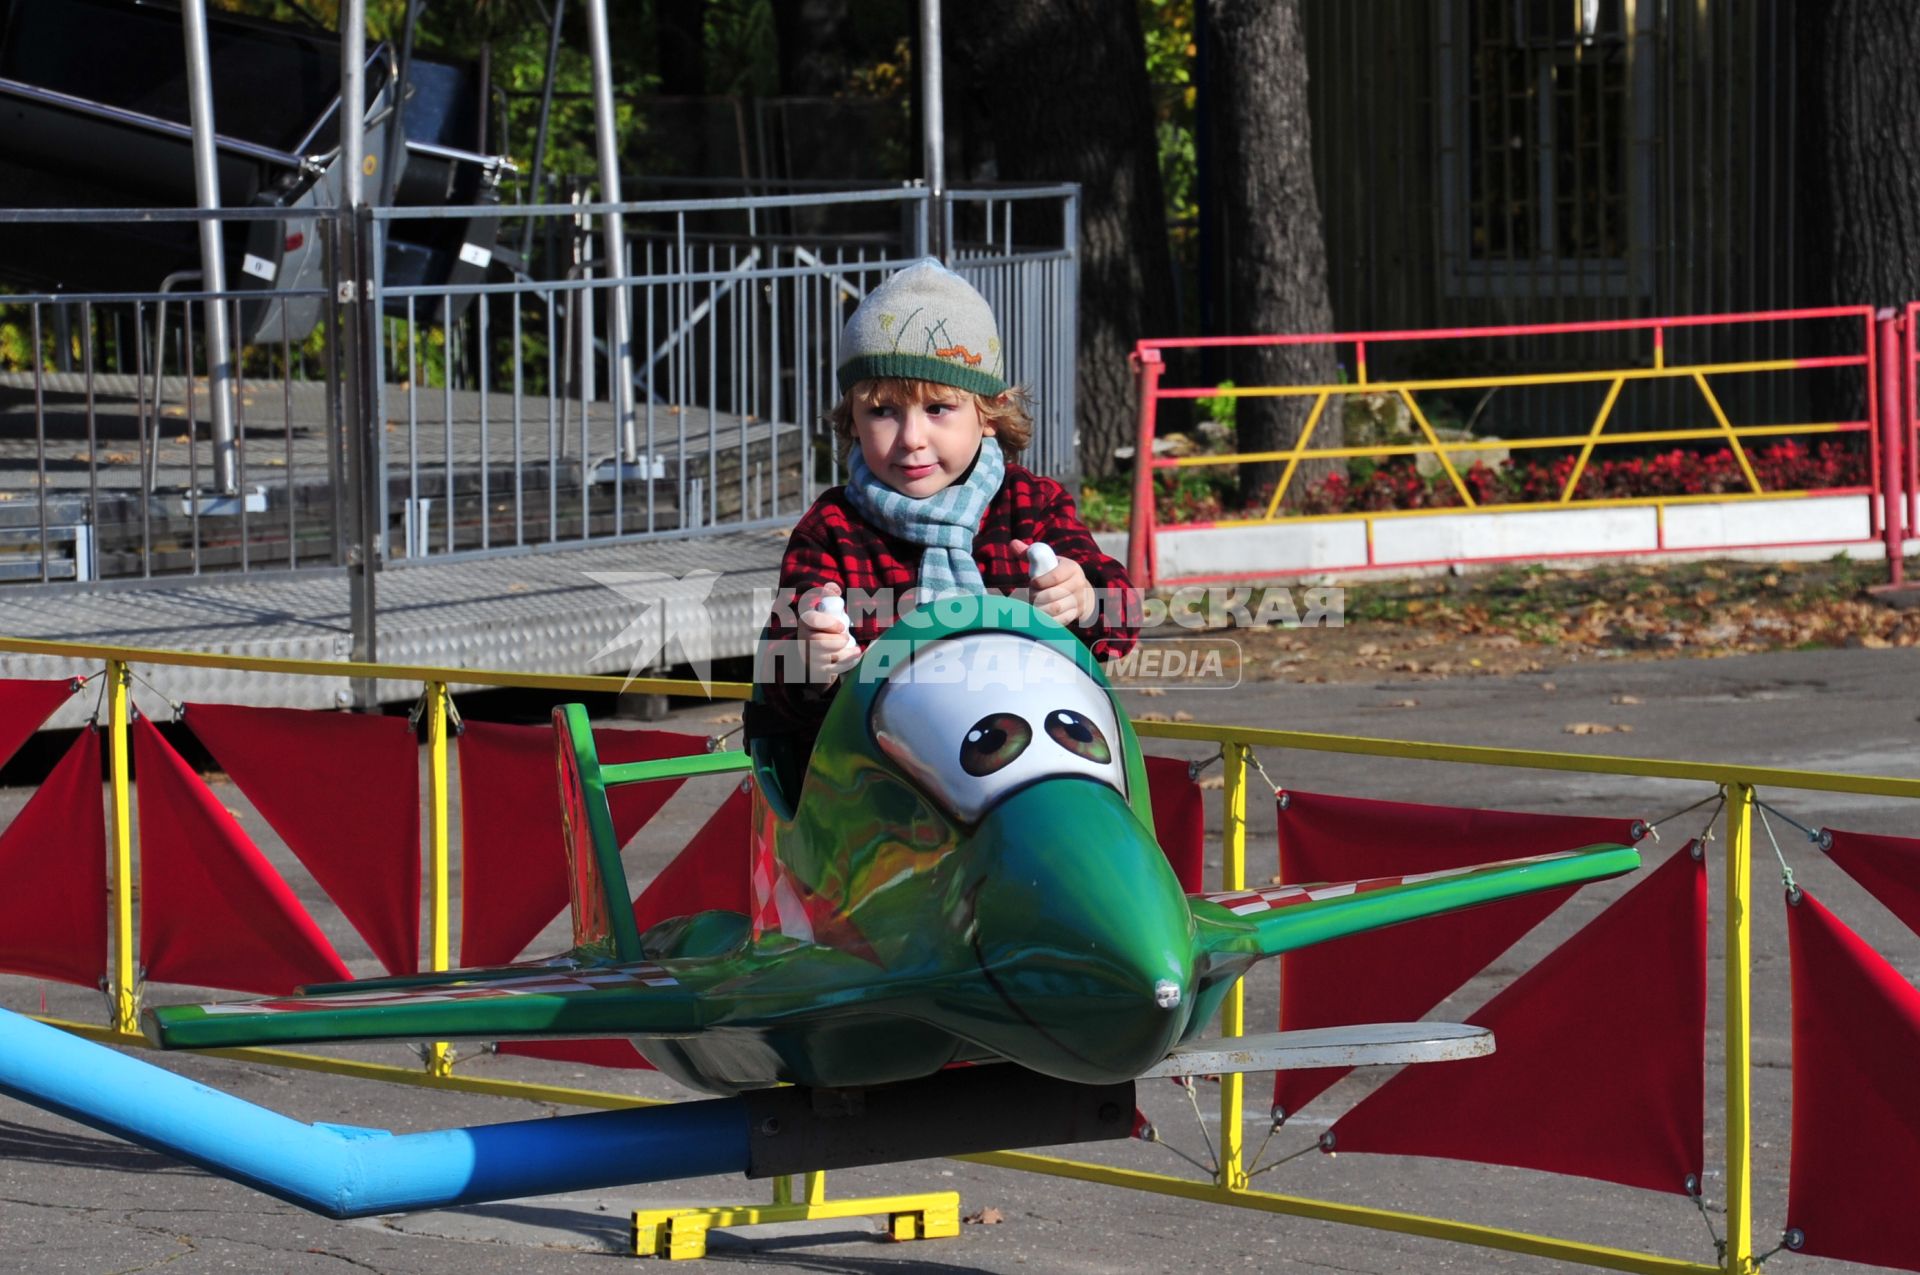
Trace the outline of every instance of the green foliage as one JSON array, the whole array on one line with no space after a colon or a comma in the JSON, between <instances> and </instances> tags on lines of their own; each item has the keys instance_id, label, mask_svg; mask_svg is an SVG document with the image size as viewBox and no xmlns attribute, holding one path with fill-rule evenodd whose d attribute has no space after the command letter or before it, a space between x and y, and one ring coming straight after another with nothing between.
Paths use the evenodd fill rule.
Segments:
<instances>
[{"instance_id":1,"label":"green foliage","mask_svg":"<svg viewBox=\"0 0 1920 1275\"><path fill-rule=\"evenodd\" d=\"M705 12L706 82L711 93L745 96L773 96L779 92L779 55L771 0L709 0Z\"/></svg>"},{"instance_id":2,"label":"green foliage","mask_svg":"<svg viewBox=\"0 0 1920 1275\"><path fill-rule=\"evenodd\" d=\"M26 306L0 306L0 370L12 372L30 370L34 365L31 320ZM50 365L54 353L49 325L42 323L40 361L42 366Z\"/></svg>"},{"instance_id":3,"label":"green foliage","mask_svg":"<svg viewBox=\"0 0 1920 1275\"><path fill-rule=\"evenodd\" d=\"M1138 0L1146 48L1148 79L1154 94L1158 151L1169 225L1176 255L1189 255L1194 245L1198 217L1197 160L1195 121L1196 90L1192 75L1196 54L1193 0Z\"/></svg>"},{"instance_id":4,"label":"green foliage","mask_svg":"<svg viewBox=\"0 0 1920 1275\"><path fill-rule=\"evenodd\" d=\"M1127 527L1131 504L1131 476L1123 474L1106 478L1090 480L1082 484L1078 509L1086 526L1095 531L1119 529Z\"/></svg>"},{"instance_id":5,"label":"green foliage","mask_svg":"<svg viewBox=\"0 0 1920 1275\"><path fill-rule=\"evenodd\" d=\"M1238 396L1222 394L1217 396L1203 397L1195 400L1197 409L1212 421L1230 431L1236 428L1236 411ZM1236 384L1230 379L1217 383L1216 388L1224 391L1234 389Z\"/></svg>"}]
</instances>

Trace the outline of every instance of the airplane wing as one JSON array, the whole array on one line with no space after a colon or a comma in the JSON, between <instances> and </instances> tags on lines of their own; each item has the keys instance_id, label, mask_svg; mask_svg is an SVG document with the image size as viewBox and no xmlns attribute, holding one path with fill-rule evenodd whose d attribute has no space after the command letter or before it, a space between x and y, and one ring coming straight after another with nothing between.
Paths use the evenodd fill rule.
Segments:
<instances>
[{"instance_id":1,"label":"airplane wing","mask_svg":"<svg viewBox=\"0 0 1920 1275\"><path fill-rule=\"evenodd\" d=\"M1398 923L1531 893L1622 875L1640 866L1639 851L1626 846L1598 845L1578 850L1427 873L1340 883L1271 886L1190 896L1201 945L1217 968L1242 969L1259 960L1313 944Z\"/></svg>"},{"instance_id":2,"label":"airplane wing","mask_svg":"<svg viewBox=\"0 0 1920 1275\"><path fill-rule=\"evenodd\" d=\"M145 1035L161 1048L215 1048L344 1040L628 1036L690 1033L704 1026L699 985L710 981L711 974L681 968L714 963L668 961L457 971L437 976L440 981L370 980L373 985L329 984L324 993L225 1003L150 1008L143 1014Z\"/></svg>"}]
</instances>

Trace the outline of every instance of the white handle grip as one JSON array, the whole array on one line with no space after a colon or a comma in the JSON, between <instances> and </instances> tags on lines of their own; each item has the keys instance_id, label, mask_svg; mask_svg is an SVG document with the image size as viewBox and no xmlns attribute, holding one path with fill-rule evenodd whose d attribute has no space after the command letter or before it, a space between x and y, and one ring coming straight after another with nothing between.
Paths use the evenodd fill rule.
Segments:
<instances>
[{"instance_id":1,"label":"white handle grip","mask_svg":"<svg viewBox=\"0 0 1920 1275\"><path fill-rule=\"evenodd\" d=\"M1036 542L1029 545L1027 552L1027 558L1031 577L1036 578L1046 575L1058 566L1058 557L1048 544Z\"/></svg>"},{"instance_id":2,"label":"white handle grip","mask_svg":"<svg viewBox=\"0 0 1920 1275\"><path fill-rule=\"evenodd\" d=\"M826 614L844 617L846 613L844 598L838 594L824 596L817 601L814 610ZM853 637L849 628L844 635L846 643L839 649L843 652L849 649L858 649L858 643Z\"/></svg>"}]
</instances>

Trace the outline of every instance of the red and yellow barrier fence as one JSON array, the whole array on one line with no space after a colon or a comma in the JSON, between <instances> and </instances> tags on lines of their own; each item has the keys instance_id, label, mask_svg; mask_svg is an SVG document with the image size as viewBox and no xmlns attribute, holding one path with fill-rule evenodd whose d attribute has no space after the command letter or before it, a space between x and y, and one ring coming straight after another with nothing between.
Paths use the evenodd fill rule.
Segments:
<instances>
[{"instance_id":1,"label":"red and yellow barrier fence","mask_svg":"<svg viewBox=\"0 0 1920 1275\"><path fill-rule=\"evenodd\" d=\"M1414 1154L1527 1167L1681 1194L1700 1205L1705 1149L1706 890L1713 866L1699 838L1681 845L1589 924L1474 1015L1504 1042L1492 1071L1416 1069L1387 1083L1333 1124L1331 1149ZM1724 927L1722 1169L1727 1232L1712 1260L1647 1253L1525 1231L1253 1189L1262 1149L1244 1145L1244 1077L1221 1076L1216 1157L1206 1181L1025 1153L972 1156L979 1162L1238 1208L1330 1220L1625 1271L1753 1273L1751 941L1754 825L1764 792L1839 793L1920 800L1920 780L1785 769L1504 749L1142 720L1141 736L1215 745L1223 763L1221 889L1245 889L1267 869L1249 870L1248 803L1269 762L1296 750L1459 766L1489 766L1689 782L1723 798L1725 833L1717 884ZM99 743L109 751L112 821L65 820L109 845L111 872L61 897L91 902L97 916L60 922L100 935L97 960L36 962L0 924L0 969L83 982L104 966L112 1026L65 1025L97 1039L134 1046L141 962L160 954L143 933L152 897L135 906L135 824L142 858L167 841L156 818L173 820L216 855L233 851L233 837L206 833L221 820L163 752L165 741L133 712L133 687L169 664L238 665L280 673L420 682L427 748L425 793L396 784L425 803L427 878L421 882L418 839L397 878L402 912L426 885L430 966L445 969L451 957L449 750L457 719L447 684L535 685L566 694L620 689L619 679L257 660L0 639L0 648L101 667L107 740L90 730L0 839L0 864L45 863L49 842L25 854L19 828L56 828L55 805L99 807ZM1798 1251L1920 1268L1920 1215L1852 1208L1862 1171L1898 1187L1920 1177L1920 1098L1908 1084L1838 1083L1833 1077L1905 1076L1920 1040L1920 995L1827 910L1792 888L1795 997L1831 998L1845 1010L1795 1024L1794 1170L1783 1220ZM1329 851L1374 853L1383 871L1447 871L1457 856L1484 858L1489 850L1642 834L1620 822L1400 804L1278 791L1281 882L1322 876ZM1406 967L1409 949L1422 953L1419 985L1383 987L1376 972L1360 1012L1423 1015L1539 917L1539 901L1521 901L1526 915L1477 914L1462 935L1456 917L1378 937L1381 948L1344 970ZM636 1105L634 1096L459 1076L447 1051L433 1050L420 1070L272 1050L232 1051L258 1062L590 1107ZM1920 926L1920 840L1821 833L1833 861L1911 926ZM1155 820L1185 881L1198 865L1199 788L1188 762L1158 759ZM307 729L336 753L349 715L225 709L226 722L202 728L222 762L249 729L287 740ZM1510 1122L1461 1118L1510 1098L1526 1085L1543 1106L1564 1098L1577 1145L1555 1148L1515 1136ZM1570 1034L1564 1007L1636 1004L1655 976L1670 984L1657 999L1662 1029L1616 1040L1605 1029ZM20 742L74 687L70 678L0 685L0 744ZM329 895L359 900L343 914L375 947L391 891L324 879L343 868L356 878L381 876L386 866L338 861L310 870ZM297 792L233 774L304 863L299 828L320 828L310 810L341 806L341 793L308 794L308 814L288 814ZM1282 971L1283 1025L1293 1029L1327 1020L1310 955ZM523 945L550 900L503 920L502 951ZM1276 1107L1301 1106L1326 1086L1297 1073L1275 1089ZM489 789L512 786L512 734L488 742L501 763L481 777ZM1554 1098L1539 1076L1568 1067L1593 1083ZM1235 989L1221 1014L1224 1034L1245 1031L1244 990ZM644 752L706 745L699 736L628 740ZM344 763L328 783L363 786L379 770ZM462 884L496 892L501 878L469 862ZM128 760L144 748L139 799L165 808L137 811ZM165 871L188 882L207 867L174 856ZM387 941L381 963L403 965L419 956ZM643 689L691 695L694 686L659 679ZM99 884L110 886L110 915L98 917ZM467 787L463 822L483 820ZM704 829L693 845L710 856L716 844ZM635 904L684 867L678 859ZM419 774L418 758L381 764ZM260 899L275 891L252 864ZM715 697L739 697L747 688L722 684ZM405 834L396 834L394 856L409 855ZM725 831L724 807L707 826Z\"/></svg>"},{"instance_id":2,"label":"red and yellow barrier fence","mask_svg":"<svg viewBox=\"0 0 1920 1275\"><path fill-rule=\"evenodd\" d=\"M1150 339L1139 341L1132 358L1138 389L1128 569L1136 586L1160 584L1155 537L1163 529L1156 514L1155 476L1264 462L1283 466L1262 507L1249 507L1245 515L1181 526L1240 527L1363 519L1368 523L1368 561L1329 566L1370 567L1374 520L1444 514L1535 512L1552 508L1667 507L1705 502L1770 501L1820 495L1871 495L1898 491L1893 499L1908 505L1916 499L1911 445L1889 464L1895 434L1883 428L1913 360L1912 316L1878 325L1869 307L1833 307L1736 314L1448 329ZM1614 366L1538 372L1378 378L1370 371L1369 354L1385 347L1433 354L1476 341L1578 337L1583 335L1645 341L1640 357ZM1606 386L1599 410L1579 428L1539 437L1443 440L1419 399L1420 394L1581 385ZM1272 398L1312 400L1295 444L1280 449L1161 456L1154 449L1162 404L1174 400ZM1601 448L1723 442L1738 470L1738 491L1592 498L1580 490ZM1292 506L1303 464L1316 461L1391 460L1429 457L1445 481L1431 507L1321 513L1298 513ZM1864 419L1735 423L1714 382L1820 371L1860 377ZM1169 357L1182 352L1314 346L1335 352L1355 374L1335 383L1169 385ZM1758 441L1859 436L1866 446L1867 480L1855 486L1769 488L1756 468L1752 445ZM1814 325L1851 332L1840 352L1789 357L1674 361L1669 356L1674 333L1704 332L1722 335ZM1573 458L1553 497L1516 503L1499 495L1460 456L1544 452ZM1643 382L1687 386L1709 413L1711 426L1610 430L1625 387ZM1413 427L1414 442L1389 445L1316 445L1348 400L1362 395L1397 399ZM1899 418L1911 424L1915 403L1910 385ZM1887 342L1905 327L1905 359ZM1876 508L1872 516L1875 533L1888 531Z\"/></svg>"}]
</instances>

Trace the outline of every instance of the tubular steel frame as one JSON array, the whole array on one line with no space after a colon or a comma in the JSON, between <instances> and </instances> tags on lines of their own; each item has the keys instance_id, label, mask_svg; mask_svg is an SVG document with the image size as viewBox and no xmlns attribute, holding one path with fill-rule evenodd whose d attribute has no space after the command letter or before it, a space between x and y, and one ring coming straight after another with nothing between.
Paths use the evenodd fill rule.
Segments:
<instances>
[{"instance_id":1,"label":"tubular steel frame","mask_svg":"<svg viewBox=\"0 0 1920 1275\"><path fill-rule=\"evenodd\" d=\"M1792 499L1818 495L1870 495L1892 479L1883 473L1885 375L1893 348L1881 337L1871 307L1852 306L1733 314L1441 329L1153 339L1139 341L1131 358L1139 394L1128 552L1130 577L1138 587L1152 587L1158 581L1153 476L1157 472L1284 461L1286 465L1262 516L1183 525L1223 528L1325 522L1362 522L1366 529L1369 560L1352 568L1373 567L1372 529L1375 519L1608 507L1653 508L1659 518L1667 506L1691 503ZM1649 332L1648 365L1577 371L1375 380L1368 373L1368 346L1628 332ZM1414 396L1419 391L1606 384L1602 407L1584 432L1536 438L1443 442ZM1283 514L1280 508L1303 461L1432 456L1461 504L1434 508L1307 515ZM1575 492L1597 447L1625 444L1706 441L1725 440L1747 483L1748 491L1685 496L1580 499ZM1152 454L1159 406L1162 401L1260 397L1313 398L1313 405L1293 446L1281 449L1162 458ZM1862 368L1868 385L1866 420L1736 426L1706 378L1854 367ZM1173 351L1302 346L1351 347L1355 380L1327 384L1165 387L1166 355ZM1862 329L1859 353L1687 364L1666 361L1669 331L1810 320L1859 320ZM1747 454L1744 439L1864 433L1868 439L1870 478L1865 487L1810 491L1764 491ZM1453 457L1460 453L1534 450L1578 447L1576 462L1556 501L1479 504L1465 482ZM1403 403L1422 441L1399 445L1313 447L1314 432L1335 400L1390 392ZM1622 390L1628 382L1691 381L1713 416L1712 427L1605 433ZM1913 342L1911 320L1906 337L1910 368ZM1395 568L1435 565L1395 562Z\"/></svg>"},{"instance_id":2,"label":"tubular steel frame","mask_svg":"<svg viewBox=\"0 0 1920 1275\"><path fill-rule=\"evenodd\" d=\"M1242 1076L1222 1077L1220 1159L1212 1182L1021 1152L999 1152L958 1158L979 1163L1268 1213L1311 1218L1650 1275L1752 1275L1751 1126L1751 1015L1752 816L1758 788L1920 799L1920 780L1766 767L1473 746L1207 724L1136 721L1139 737L1218 744L1224 761L1222 889L1240 888L1246 880L1248 769L1254 748L1706 783L1726 794L1724 1052L1728 1233L1721 1263L1706 1263L1424 1215L1253 1190L1248 1185L1241 1134L1244 1100ZM112 1021L107 1027L47 1019L86 1038L122 1046L146 1047L137 1025L129 779L126 763L131 665L214 667L296 675L422 683L429 736L432 967L447 968L449 910L446 897L448 776L445 752L451 683L580 692L631 691L742 700L752 693L748 684L617 678L256 658L0 638L0 651L105 664L109 689L115 956L107 989ZM458 1076L442 1043L415 1069L263 1048L205 1051L220 1057L419 1086L600 1108L652 1105L659 1101L600 1091ZM760 1221L928 1209L931 1195L836 1203L815 1215L804 1212L808 1203L825 1203L824 1175L808 1174L804 1201L793 1201L790 1184L776 1186L775 1210L759 1209ZM687 1240L705 1226L751 1223L756 1206L742 1205L685 1222ZM1237 985L1222 1009L1222 1034L1239 1034L1244 1029L1244 989ZM666 1218L644 1215L657 1240L664 1247L672 1236Z\"/></svg>"}]
</instances>

